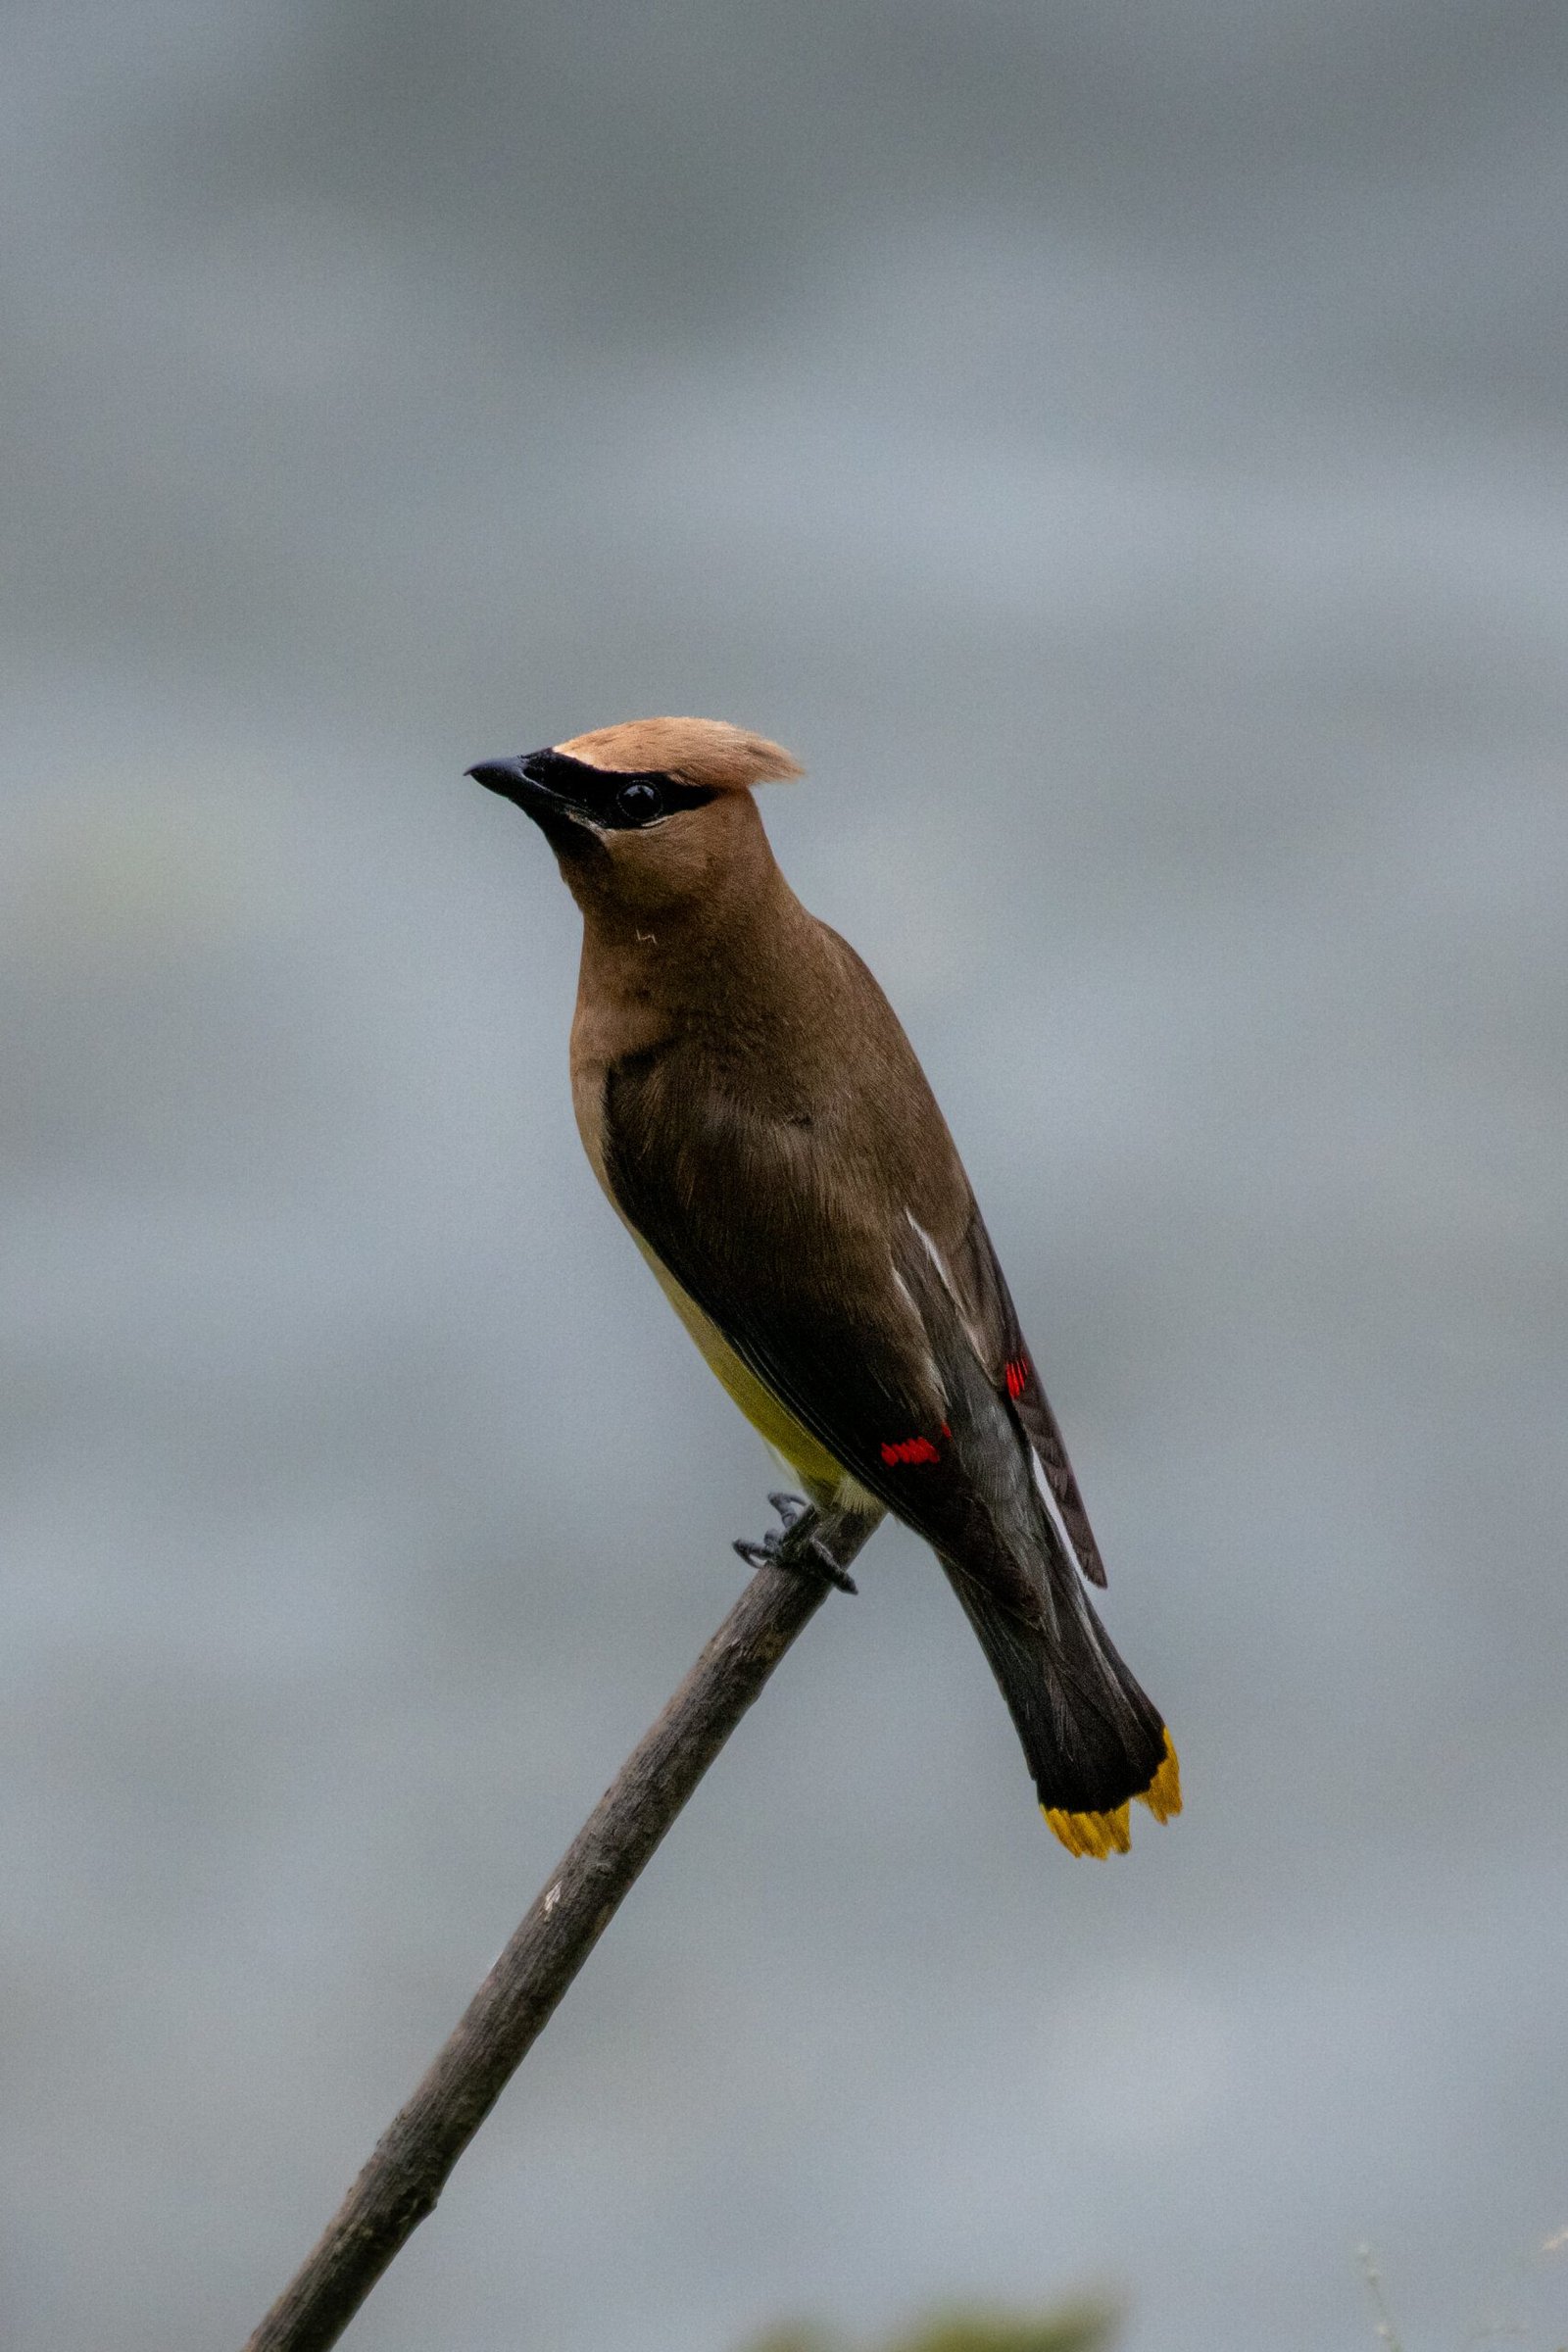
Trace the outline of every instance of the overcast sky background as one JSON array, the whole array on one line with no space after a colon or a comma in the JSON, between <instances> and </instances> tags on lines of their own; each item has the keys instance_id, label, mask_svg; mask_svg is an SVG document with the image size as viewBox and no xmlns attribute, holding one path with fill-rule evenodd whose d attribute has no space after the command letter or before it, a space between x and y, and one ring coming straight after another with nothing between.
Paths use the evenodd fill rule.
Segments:
<instances>
[{"instance_id":1,"label":"overcast sky background","mask_svg":"<svg viewBox=\"0 0 1568 2352\"><path fill-rule=\"evenodd\" d=\"M1130 2297L1129 2352L1352 2352L1374 2340L1353 2248L1376 2245L1408 2352L1450 2352L1502 2320L1548 2352L1568 2329L1568 2161L1564 1141L1568 484L1564 428L1568 19L1557 0L776 0L775 6L54 0L3 23L5 601L1 1300L10 1337L0 1637L0 2325L8 2352L191 2352L240 2341L297 2261L570 1834L737 1589L729 1539L764 1526L765 1457L694 1355L581 1163L564 1079L577 920L537 834L461 775L470 760L654 710L727 715L785 741L811 771L764 808L792 880L879 970L950 1113L1070 1442L1111 1569L1108 1619L1180 1740L1189 1810L1111 1867L1072 1864L1040 1826L1001 1700L929 1554L887 1533L742 1730L352 2339L369 2352L721 2352L792 2310L871 2331L928 2297L1112 2285Z\"/></svg>"}]
</instances>

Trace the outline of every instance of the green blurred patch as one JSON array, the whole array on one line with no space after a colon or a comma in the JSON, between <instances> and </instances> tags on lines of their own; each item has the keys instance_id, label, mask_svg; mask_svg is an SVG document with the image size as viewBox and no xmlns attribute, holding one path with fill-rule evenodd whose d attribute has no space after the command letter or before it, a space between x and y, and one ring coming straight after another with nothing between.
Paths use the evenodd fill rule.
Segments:
<instances>
[{"instance_id":1,"label":"green blurred patch","mask_svg":"<svg viewBox=\"0 0 1568 2352\"><path fill-rule=\"evenodd\" d=\"M1107 2352L1119 2329L1122 2313L1115 2305L1101 2301L1080 2301L1035 2315L1010 2314L993 2310L954 2310L928 2318L909 2330L902 2330L876 2347L876 2352ZM747 2346L747 2352L853 2352L847 2338L811 2326L791 2326L770 2332Z\"/></svg>"}]
</instances>

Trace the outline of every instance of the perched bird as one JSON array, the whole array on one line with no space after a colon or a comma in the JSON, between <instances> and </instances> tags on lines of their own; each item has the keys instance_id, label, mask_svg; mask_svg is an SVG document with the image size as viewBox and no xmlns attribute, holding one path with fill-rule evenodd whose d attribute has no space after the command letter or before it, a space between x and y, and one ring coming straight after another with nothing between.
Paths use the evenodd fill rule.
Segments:
<instances>
[{"instance_id":1,"label":"perched bird","mask_svg":"<svg viewBox=\"0 0 1568 2352\"><path fill-rule=\"evenodd\" d=\"M596 730L530 755L482 762L469 775L521 808L545 834L585 921L570 1066L577 1122L593 1169L713 1372L815 1502L900 1518L933 1546L979 1639L1012 1714L1049 1826L1075 1854L1127 1850L1132 1798L1163 1820L1181 1808L1177 1757L1161 1717L1114 1650L1083 1588L1105 1578L1076 1481L960 1159L912 1049L878 984L851 947L801 905L773 859L752 787L802 773L779 746L721 721L659 716Z\"/></svg>"}]
</instances>

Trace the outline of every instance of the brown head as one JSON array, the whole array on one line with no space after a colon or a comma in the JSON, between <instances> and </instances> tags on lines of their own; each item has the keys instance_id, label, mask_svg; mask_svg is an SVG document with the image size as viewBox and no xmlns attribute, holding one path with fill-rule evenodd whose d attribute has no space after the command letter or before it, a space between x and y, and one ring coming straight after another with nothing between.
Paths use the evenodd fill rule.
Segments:
<instances>
[{"instance_id":1,"label":"brown head","mask_svg":"<svg viewBox=\"0 0 1568 2352\"><path fill-rule=\"evenodd\" d=\"M725 722L690 717L652 717L598 729L530 755L479 763L467 773L521 808L543 831L579 905L599 915L649 916L702 904L736 867L770 858L751 795L753 785L801 775L799 764L778 745Z\"/></svg>"}]
</instances>

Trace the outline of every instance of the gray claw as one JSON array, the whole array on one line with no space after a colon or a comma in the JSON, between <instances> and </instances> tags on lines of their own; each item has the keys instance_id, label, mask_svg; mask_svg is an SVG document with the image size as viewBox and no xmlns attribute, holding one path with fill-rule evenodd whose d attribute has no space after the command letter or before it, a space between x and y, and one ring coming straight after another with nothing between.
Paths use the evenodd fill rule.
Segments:
<instances>
[{"instance_id":1,"label":"gray claw","mask_svg":"<svg viewBox=\"0 0 1568 2352\"><path fill-rule=\"evenodd\" d=\"M858 1594L858 1586L854 1580L835 1558L827 1546L819 1538L812 1536L807 1542L805 1549L820 1574L837 1589L852 1595Z\"/></svg>"},{"instance_id":2,"label":"gray claw","mask_svg":"<svg viewBox=\"0 0 1568 2352\"><path fill-rule=\"evenodd\" d=\"M818 1536L801 1526L810 1515L810 1507L795 1495L779 1494L768 1497L785 1521L785 1532L771 1531L760 1541L734 1539L733 1550L753 1568L771 1565L795 1574L823 1579L842 1592L856 1595L858 1588Z\"/></svg>"}]
</instances>

